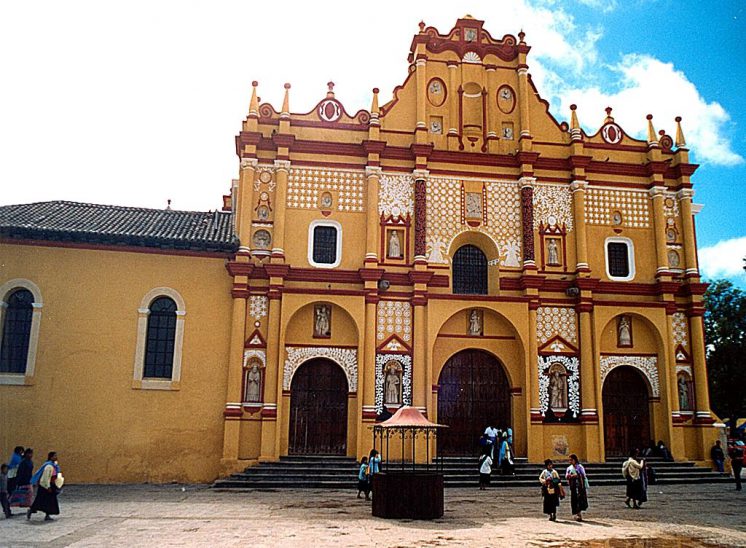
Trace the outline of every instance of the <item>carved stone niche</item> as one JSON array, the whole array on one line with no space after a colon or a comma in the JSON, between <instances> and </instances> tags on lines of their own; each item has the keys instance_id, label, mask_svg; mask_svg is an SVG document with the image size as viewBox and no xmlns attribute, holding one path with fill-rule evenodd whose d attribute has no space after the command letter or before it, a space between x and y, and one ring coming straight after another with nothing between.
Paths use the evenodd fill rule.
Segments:
<instances>
[{"instance_id":1,"label":"carved stone niche","mask_svg":"<svg viewBox=\"0 0 746 548\"><path fill-rule=\"evenodd\" d=\"M332 308L330 304L314 304L313 329L313 338L331 338L332 320Z\"/></svg>"}]
</instances>

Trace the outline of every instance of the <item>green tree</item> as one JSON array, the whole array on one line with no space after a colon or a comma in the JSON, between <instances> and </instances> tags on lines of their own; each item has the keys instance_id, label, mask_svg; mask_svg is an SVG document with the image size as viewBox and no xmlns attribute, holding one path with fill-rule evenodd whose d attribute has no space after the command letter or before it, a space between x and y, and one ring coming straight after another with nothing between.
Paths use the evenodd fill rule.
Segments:
<instances>
[{"instance_id":1,"label":"green tree","mask_svg":"<svg viewBox=\"0 0 746 548\"><path fill-rule=\"evenodd\" d=\"M735 433L736 419L746 414L746 294L727 280L717 280L711 284L704 296L706 310L704 318L707 364L712 409L721 416L730 419L733 433Z\"/></svg>"}]
</instances>

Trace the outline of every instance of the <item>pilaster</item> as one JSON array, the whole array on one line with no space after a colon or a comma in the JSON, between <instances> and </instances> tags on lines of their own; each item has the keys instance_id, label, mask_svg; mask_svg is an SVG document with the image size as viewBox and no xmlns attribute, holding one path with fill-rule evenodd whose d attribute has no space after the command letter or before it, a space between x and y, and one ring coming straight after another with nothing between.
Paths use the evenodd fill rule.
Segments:
<instances>
[{"instance_id":1,"label":"pilaster","mask_svg":"<svg viewBox=\"0 0 746 548\"><path fill-rule=\"evenodd\" d=\"M284 250L286 211L286 200L290 162L289 160L275 160L276 179L275 202L275 211L273 229L273 238L272 263L283 263L285 258L284 255Z\"/></svg>"}]
</instances>

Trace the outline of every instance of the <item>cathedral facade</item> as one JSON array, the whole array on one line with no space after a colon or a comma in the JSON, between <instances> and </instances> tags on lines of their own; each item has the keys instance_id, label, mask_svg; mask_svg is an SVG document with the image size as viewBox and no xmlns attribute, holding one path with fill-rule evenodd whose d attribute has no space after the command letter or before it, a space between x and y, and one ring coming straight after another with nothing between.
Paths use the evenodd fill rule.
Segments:
<instances>
[{"instance_id":1,"label":"cathedral facade","mask_svg":"<svg viewBox=\"0 0 746 548\"><path fill-rule=\"evenodd\" d=\"M411 404L448 429L437 442L438 455L471 455L485 426L513 427L515 453L533 462L574 452L593 463L663 439L677 459L703 460L715 436L708 397L703 334L703 285L698 271L691 178L697 166L691 163L678 117L672 136L655 130L650 115L646 140L629 137L607 109L595 134L580 129L574 104L567 122L557 122L531 81L523 32L494 39L480 21L466 16L446 35L423 24L412 40L407 77L384 105L374 88L371 109L348 113L329 82L327 94L307 113L292 113L290 84L280 109L258 101L255 81L248 114L235 141L240 168L221 212L199 213L55 202L0 207L0 296L3 300L0 375L1 449L7 453L17 444L57 450L78 481L203 481L287 454L367 455L372 443L371 426L380 412Z\"/></svg>"}]
</instances>

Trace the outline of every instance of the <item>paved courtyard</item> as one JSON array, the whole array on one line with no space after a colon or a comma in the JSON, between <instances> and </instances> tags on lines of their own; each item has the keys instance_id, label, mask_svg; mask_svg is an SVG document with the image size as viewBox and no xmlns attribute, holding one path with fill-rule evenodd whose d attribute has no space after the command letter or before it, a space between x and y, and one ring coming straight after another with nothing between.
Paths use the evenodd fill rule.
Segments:
<instances>
[{"instance_id":1,"label":"paved courtyard","mask_svg":"<svg viewBox=\"0 0 746 548\"><path fill-rule=\"evenodd\" d=\"M303 490L220 492L204 486L152 485L122 486L67 486L60 497L61 515L53 522L47 522L37 513L29 523L21 514L9 520L0 519L0 546L245 546L258 547L303 546L385 546L408 547L431 546L586 546L641 547L746 546L746 492L736 493L732 484L703 486L651 486L649 503L639 512L625 507L621 488L591 487L590 501L591 509L584 524L570 520L569 503L562 503L556 525L542 517L539 489L509 488L481 492L475 489L446 490L446 513L443 519L429 522L384 520L371 517L369 503L355 498L356 491Z\"/></svg>"}]
</instances>

